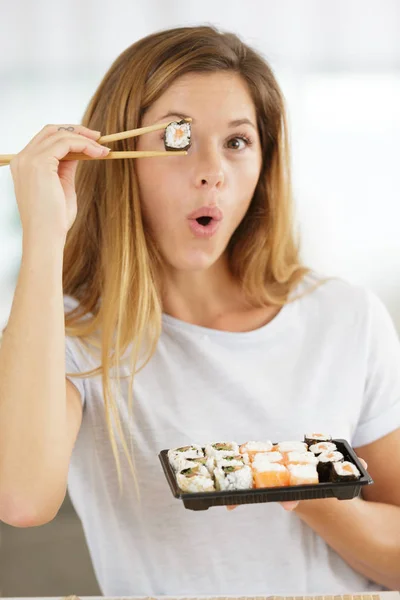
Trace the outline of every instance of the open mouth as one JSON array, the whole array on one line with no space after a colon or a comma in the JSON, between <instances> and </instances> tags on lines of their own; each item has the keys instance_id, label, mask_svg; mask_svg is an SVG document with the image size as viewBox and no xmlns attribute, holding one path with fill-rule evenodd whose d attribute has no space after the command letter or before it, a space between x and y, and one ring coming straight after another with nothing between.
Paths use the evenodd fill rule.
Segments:
<instances>
[{"instance_id":1,"label":"open mouth","mask_svg":"<svg viewBox=\"0 0 400 600\"><path fill-rule=\"evenodd\" d=\"M196 219L196 220L200 225L205 226L206 226L213 220L212 217L204 216Z\"/></svg>"}]
</instances>

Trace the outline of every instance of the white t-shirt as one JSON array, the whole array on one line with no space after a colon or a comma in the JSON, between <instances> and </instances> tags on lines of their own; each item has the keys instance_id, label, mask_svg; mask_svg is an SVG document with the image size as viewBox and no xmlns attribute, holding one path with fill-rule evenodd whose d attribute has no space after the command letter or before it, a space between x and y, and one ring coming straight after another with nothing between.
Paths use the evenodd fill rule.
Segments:
<instances>
[{"instance_id":1,"label":"white t-shirt","mask_svg":"<svg viewBox=\"0 0 400 600\"><path fill-rule=\"evenodd\" d=\"M278 503L243 505L231 512L220 506L204 511L189 511L172 495L158 459L159 450L195 443L203 445L209 441L300 440L307 431L322 431L350 441L354 448L370 443L400 427L400 344L393 324L383 303L369 291L336 279L284 307L270 323L250 332L228 332L203 328L163 314L162 333L152 360L136 377L134 388L134 421L130 420L127 405L127 380L123 380L119 406L126 435L132 440L141 497L138 501L132 476L123 457L124 493L119 497L118 479L105 422L101 378L71 379L80 391L84 405L83 420L71 460L69 475L69 493L83 526L100 587L106 596L201 595L336 594L384 589L356 572L295 514L285 511ZM81 354L79 339L66 338L66 365L68 372L83 371L97 366L97 362ZM315 276L308 276L295 293L299 293L315 282ZM66 309L76 302L65 296Z\"/></svg>"}]
</instances>

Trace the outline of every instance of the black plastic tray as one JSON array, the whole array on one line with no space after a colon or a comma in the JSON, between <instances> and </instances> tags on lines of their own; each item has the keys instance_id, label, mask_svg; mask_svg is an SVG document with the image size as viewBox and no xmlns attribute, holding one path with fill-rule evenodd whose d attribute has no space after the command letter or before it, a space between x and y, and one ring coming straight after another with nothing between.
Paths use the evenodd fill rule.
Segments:
<instances>
[{"instance_id":1,"label":"black plastic tray","mask_svg":"<svg viewBox=\"0 0 400 600\"><path fill-rule=\"evenodd\" d=\"M223 491L192 493L186 493L181 491L177 484L175 473L168 460L168 450L162 450L159 454L159 458L172 492L175 497L183 501L185 508L192 510L205 510L214 506L236 505L243 504L292 501L323 498L335 497L341 500L351 499L360 495L362 486L372 484L373 480L363 466L351 446L343 439L334 439L337 448L344 456L344 460L348 460L356 465L361 474L359 480L344 482L333 482L282 487L264 488L234 491Z\"/></svg>"}]
</instances>

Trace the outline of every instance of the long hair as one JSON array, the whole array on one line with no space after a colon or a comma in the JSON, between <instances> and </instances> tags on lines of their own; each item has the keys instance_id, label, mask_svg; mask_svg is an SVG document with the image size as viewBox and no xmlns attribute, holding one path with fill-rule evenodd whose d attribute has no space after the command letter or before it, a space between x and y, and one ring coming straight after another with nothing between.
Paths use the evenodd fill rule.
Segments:
<instances>
[{"instance_id":1,"label":"long hair","mask_svg":"<svg viewBox=\"0 0 400 600\"><path fill-rule=\"evenodd\" d=\"M210 26L177 28L152 34L138 41L125 50L109 68L88 106L82 121L85 126L106 133L118 132L140 127L144 114L177 78L187 73L235 72L246 82L255 106L262 151L262 165L259 180L246 215L230 239L227 250L231 272L240 284L247 299L255 308L270 305L282 306L289 301L289 295L309 270L300 263L299 250L293 223L289 146L283 95L271 69L263 57L231 33L222 33ZM67 237L64 255L63 278L64 293L78 299L77 308L65 314L66 334L78 337L89 348L100 349L99 367L78 375L84 377L101 374L107 426L121 484L120 449L124 451L134 475L132 452L128 449L110 379L111 370L115 369L118 385L121 360L127 353L129 366L129 409L132 409L134 375L152 358L161 330L162 311L161 294L161 258L142 217L138 181L133 160L79 162L76 178L78 205L77 217ZM135 150L135 139L116 141L113 150Z\"/></svg>"}]
</instances>

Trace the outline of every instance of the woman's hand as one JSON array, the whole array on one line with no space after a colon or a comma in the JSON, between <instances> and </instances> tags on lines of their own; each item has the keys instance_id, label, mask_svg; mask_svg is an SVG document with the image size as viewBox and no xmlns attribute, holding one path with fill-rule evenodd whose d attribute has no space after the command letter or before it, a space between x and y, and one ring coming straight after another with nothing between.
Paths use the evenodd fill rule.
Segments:
<instances>
[{"instance_id":1,"label":"woman's hand","mask_svg":"<svg viewBox=\"0 0 400 600\"><path fill-rule=\"evenodd\" d=\"M298 506L299 505L299 501L289 501L285 502L280 503L283 508L287 511L291 511L295 510ZM363 459L358 457L359 460L364 467L366 470L368 466L367 464ZM232 510L238 506L239 505L230 505L226 506L227 510Z\"/></svg>"},{"instance_id":2,"label":"woman's hand","mask_svg":"<svg viewBox=\"0 0 400 600\"><path fill-rule=\"evenodd\" d=\"M80 125L70 126L47 125L28 143L26 147L13 158L10 164L21 221L24 235L39 237L48 232L59 234L64 238L74 221L77 211L77 203L75 187L75 174L78 161L60 161L70 152L84 153L92 158L99 158L104 156L109 152L106 148L96 142L102 134Z\"/></svg>"}]
</instances>

